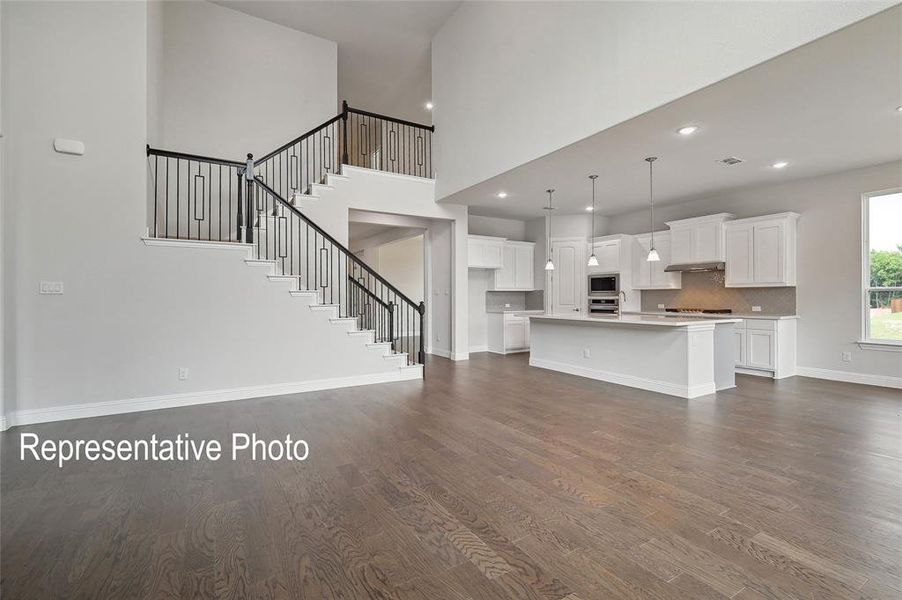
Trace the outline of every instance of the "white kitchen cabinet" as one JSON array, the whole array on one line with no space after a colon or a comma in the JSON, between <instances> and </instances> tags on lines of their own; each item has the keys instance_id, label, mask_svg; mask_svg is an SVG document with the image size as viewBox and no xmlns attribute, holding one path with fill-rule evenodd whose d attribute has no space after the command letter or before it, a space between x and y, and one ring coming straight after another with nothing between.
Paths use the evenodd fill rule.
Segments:
<instances>
[{"instance_id":1,"label":"white kitchen cabinet","mask_svg":"<svg viewBox=\"0 0 902 600\"><path fill-rule=\"evenodd\" d=\"M502 267L494 272L494 291L512 291L531 290L535 289L534 280L535 269L534 264L535 244L531 242L504 241L502 248Z\"/></svg>"},{"instance_id":2,"label":"white kitchen cabinet","mask_svg":"<svg viewBox=\"0 0 902 600\"><path fill-rule=\"evenodd\" d=\"M651 234L641 234L633 237L634 247L632 265L632 288L636 290L665 289L681 289L681 272L664 272L665 267L672 263L671 256L671 234L663 231L654 233L655 247L658 251L661 260L656 262L648 262L646 258L651 247Z\"/></svg>"},{"instance_id":3,"label":"white kitchen cabinet","mask_svg":"<svg viewBox=\"0 0 902 600\"><path fill-rule=\"evenodd\" d=\"M488 313L487 318L487 348L489 352L503 354L528 351L529 347L529 318L509 313Z\"/></svg>"},{"instance_id":4,"label":"white kitchen cabinet","mask_svg":"<svg viewBox=\"0 0 902 600\"><path fill-rule=\"evenodd\" d=\"M612 240L596 241L590 246L590 252L594 252L599 264L593 267L588 267L588 274L607 273L620 273L622 269L621 262L621 239L610 239Z\"/></svg>"},{"instance_id":5,"label":"white kitchen cabinet","mask_svg":"<svg viewBox=\"0 0 902 600\"><path fill-rule=\"evenodd\" d=\"M745 360L745 364L748 368L769 370L773 370L775 366L775 332L762 330L748 329L746 332L746 342L747 356Z\"/></svg>"},{"instance_id":6,"label":"white kitchen cabinet","mask_svg":"<svg viewBox=\"0 0 902 600\"><path fill-rule=\"evenodd\" d=\"M713 215L667 222L671 236L671 249L670 264L688 264L706 262L724 262L724 223L734 218L733 214L725 213L719 213Z\"/></svg>"},{"instance_id":7,"label":"white kitchen cabinet","mask_svg":"<svg viewBox=\"0 0 902 600\"><path fill-rule=\"evenodd\" d=\"M796 285L796 244L798 213L782 213L778 214L732 221L725 225L726 266L725 287L779 287Z\"/></svg>"},{"instance_id":8,"label":"white kitchen cabinet","mask_svg":"<svg viewBox=\"0 0 902 600\"><path fill-rule=\"evenodd\" d=\"M734 332L736 343L736 365L739 372L772 376L777 379L795 375L796 347L796 319L758 319L748 318L734 325Z\"/></svg>"},{"instance_id":9,"label":"white kitchen cabinet","mask_svg":"<svg viewBox=\"0 0 902 600\"><path fill-rule=\"evenodd\" d=\"M503 265L503 254L504 238L485 236L470 235L468 238L468 268L493 269L501 269Z\"/></svg>"}]
</instances>

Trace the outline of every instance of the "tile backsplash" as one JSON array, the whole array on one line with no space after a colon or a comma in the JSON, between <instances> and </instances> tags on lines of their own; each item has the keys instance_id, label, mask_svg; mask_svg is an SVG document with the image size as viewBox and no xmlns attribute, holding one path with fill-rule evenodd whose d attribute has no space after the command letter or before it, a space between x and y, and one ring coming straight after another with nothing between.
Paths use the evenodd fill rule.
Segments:
<instances>
[{"instance_id":1,"label":"tile backsplash","mask_svg":"<svg viewBox=\"0 0 902 600\"><path fill-rule=\"evenodd\" d=\"M544 302L544 295L542 290L528 292L522 291L490 291L486 292L486 312L496 312L504 310L542 310ZM509 303L511 306L504 306Z\"/></svg>"},{"instance_id":2,"label":"tile backsplash","mask_svg":"<svg viewBox=\"0 0 902 600\"><path fill-rule=\"evenodd\" d=\"M643 311L659 311L658 304L663 304L667 307L712 309L717 308L728 308L737 313L752 313L752 306L761 306L761 314L779 315L796 313L796 287L729 288L725 288L723 282L724 272L682 273L682 289L668 290L647 290L641 292L641 307Z\"/></svg>"}]
</instances>

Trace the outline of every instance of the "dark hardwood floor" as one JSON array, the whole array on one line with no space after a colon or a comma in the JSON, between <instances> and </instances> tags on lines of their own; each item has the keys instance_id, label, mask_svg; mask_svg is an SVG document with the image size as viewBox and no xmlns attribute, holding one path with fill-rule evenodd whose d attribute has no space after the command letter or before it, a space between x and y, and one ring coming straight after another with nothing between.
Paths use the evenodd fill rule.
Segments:
<instances>
[{"instance_id":1,"label":"dark hardwood floor","mask_svg":"<svg viewBox=\"0 0 902 600\"><path fill-rule=\"evenodd\" d=\"M16 428L2 435L1 594L3 598L310 598L489 599L734 598L902 598L902 392L795 377L780 381L740 376L736 390L689 401L527 367L526 357L477 354L468 363L431 359L426 380ZM267 438L302 437L311 444L307 462L76 463L64 467L18 461L19 432L35 431L44 439L172 437L181 432L226 442L232 432L256 433Z\"/></svg>"}]
</instances>

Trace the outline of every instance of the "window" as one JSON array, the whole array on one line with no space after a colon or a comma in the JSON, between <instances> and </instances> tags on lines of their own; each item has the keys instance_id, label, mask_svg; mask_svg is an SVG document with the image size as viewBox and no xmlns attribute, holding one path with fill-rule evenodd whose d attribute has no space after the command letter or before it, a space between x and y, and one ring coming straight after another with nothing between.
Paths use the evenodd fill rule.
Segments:
<instances>
[{"instance_id":1,"label":"window","mask_svg":"<svg viewBox=\"0 0 902 600\"><path fill-rule=\"evenodd\" d=\"M864 272L863 307L863 341L873 343L902 344L902 190L865 195L863 203L863 260Z\"/></svg>"}]
</instances>

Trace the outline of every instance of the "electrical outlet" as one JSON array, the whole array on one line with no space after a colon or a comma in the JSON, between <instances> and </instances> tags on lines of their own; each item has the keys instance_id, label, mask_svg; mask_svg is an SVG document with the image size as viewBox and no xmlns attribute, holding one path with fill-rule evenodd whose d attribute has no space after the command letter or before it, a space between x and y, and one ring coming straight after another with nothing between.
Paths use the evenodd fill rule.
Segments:
<instances>
[{"instance_id":1,"label":"electrical outlet","mask_svg":"<svg viewBox=\"0 0 902 600\"><path fill-rule=\"evenodd\" d=\"M842 361L845 362L850 362L852 361L852 357L851 352L845 351L843 352L842 353Z\"/></svg>"},{"instance_id":2,"label":"electrical outlet","mask_svg":"<svg viewBox=\"0 0 902 600\"><path fill-rule=\"evenodd\" d=\"M505 303L505 308L510 308L511 306L511 304L509 303Z\"/></svg>"},{"instance_id":3,"label":"electrical outlet","mask_svg":"<svg viewBox=\"0 0 902 600\"><path fill-rule=\"evenodd\" d=\"M761 306L752 306L751 308L752 312L761 312Z\"/></svg>"},{"instance_id":4,"label":"electrical outlet","mask_svg":"<svg viewBox=\"0 0 902 600\"><path fill-rule=\"evenodd\" d=\"M63 282L45 281L41 281L39 288L39 293L45 295L63 295Z\"/></svg>"},{"instance_id":5,"label":"electrical outlet","mask_svg":"<svg viewBox=\"0 0 902 600\"><path fill-rule=\"evenodd\" d=\"M660 309L665 309L665 304L657 304L657 308Z\"/></svg>"},{"instance_id":6,"label":"electrical outlet","mask_svg":"<svg viewBox=\"0 0 902 600\"><path fill-rule=\"evenodd\" d=\"M583 351L583 357L586 358L590 358L591 356L591 352L589 348L584 348Z\"/></svg>"},{"instance_id":7,"label":"electrical outlet","mask_svg":"<svg viewBox=\"0 0 902 600\"><path fill-rule=\"evenodd\" d=\"M189 379L189 369L185 367L183 367L178 369L178 379L183 381Z\"/></svg>"}]
</instances>

